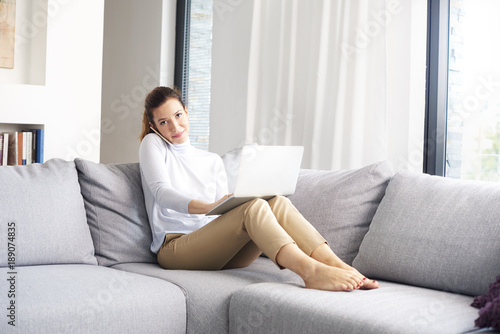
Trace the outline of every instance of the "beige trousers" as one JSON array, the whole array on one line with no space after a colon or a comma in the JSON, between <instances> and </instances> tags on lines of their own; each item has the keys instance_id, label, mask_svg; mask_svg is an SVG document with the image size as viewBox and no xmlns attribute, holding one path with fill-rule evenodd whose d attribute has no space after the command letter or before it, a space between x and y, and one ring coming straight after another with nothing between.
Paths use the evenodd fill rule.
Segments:
<instances>
[{"instance_id":1,"label":"beige trousers","mask_svg":"<svg viewBox=\"0 0 500 334\"><path fill-rule=\"evenodd\" d=\"M301 215L287 197L277 196L268 201L261 199L256 199L239 206L217 218L201 228L188 234L167 234L164 242L157 255L158 262L164 269L215 270L246 267L251 263L263 252L279 266L276 262L276 256L282 247L293 242L306 254L310 255L320 244L327 242L306 219Z\"/></svg>"}]
</instances>

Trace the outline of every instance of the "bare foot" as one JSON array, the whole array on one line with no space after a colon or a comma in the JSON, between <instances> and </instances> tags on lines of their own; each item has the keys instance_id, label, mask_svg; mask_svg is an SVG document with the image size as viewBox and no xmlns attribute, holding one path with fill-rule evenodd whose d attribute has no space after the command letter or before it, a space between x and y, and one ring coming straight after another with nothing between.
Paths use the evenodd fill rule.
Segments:
<instances>
[{"instance_id":1,"label":"bare foot","mask_svg":"<svg viewBox=\"0 0 500 334\"><path fill-rule=\"evenodd\" d=\"M361 288L363 285L363 279L355 272L329 266L318 262L313 271L307 277L303 278L305 283L306 288L333 291L350 291Z\"/></svg>"},{"instance_id":2,"label":"bare foot","mask_svg":"<svg viewBox=\"0 0 500 334\"><path fill-rule=\"evenodd\" d=\"M373 289L381 287L378 282L367 278L354 268L350 266L341 260L331 249L327 244L322 244L313 251L311 257L324 264L328 266L342 269L351 272L355 275L358 280L361 280L360 288L365 289Z\"/></svg>"},{"instance_id":3,"label":"bare foot","mask_svg":"<svg viewBox=\"0 0 500 334\"><path fill-rule=\"evenodd\" d=\"M362 281L360 288L366 290L379 288L381 286L380 285L377 281L369 279L360 273L356 269L345 264L346 268L343 268L346 270L354 272L354 273L357 277L361 277Z\"/></svg>"},{"instance_id":4,"label":"bare foot","mask_svg":"<svg viewBox=\"0 0 500 334\"><path fill-rule=\"evenodd\" d=\"M276 256L276 263L291 270L297 274L304 280L306 287L316 289L332 291L350 291L361 288L370 289L378 287L378 283L368 280L355 269L339 259L333 263L325 259L319 260L313 257L307 255L293 242L282 247ZM329 260L335 260L339 257L333 256ZM329 253L334 254L332 253L328 246Z\"/></svg>"},{"instance_id":5,"label":"bare foot","mask_svg":"<svg viewBox=\"0 0 500 334\"><path fill-rule=\"evenodd\" d=\"M361 280L360 288L366 290L371 289L375 289L380 287L380 285L377 281L368 279L368 278L361 274L359 271L345 263L341 261L340 262L336 262L334 263L328 264L329 266L342 269L346 271L352 272L355 277L359 280Z\"/></svg>"},{"instance_id":6,"label":"bare foot","mask_svg":"<svg viewBox=\"0 0 500 334\"><path fill-rule=\"evenodd\" d=\"M344 263L343 264L340 268L345 269L343 270L351 271L357 278L362 280L362 284L360 285L360 289L368 290L371 289L375 289L380 287L380 285L377 281L368 279L368 278L361 274L359 271L352 267Z\"/></svg>"}]
</instances>

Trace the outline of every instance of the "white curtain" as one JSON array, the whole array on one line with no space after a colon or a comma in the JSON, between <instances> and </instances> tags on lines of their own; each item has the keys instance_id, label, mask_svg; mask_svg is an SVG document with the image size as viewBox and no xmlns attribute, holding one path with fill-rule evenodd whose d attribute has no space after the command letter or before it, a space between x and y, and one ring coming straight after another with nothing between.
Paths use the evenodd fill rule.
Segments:
<instances>
[{"instance_id":1,"label":"white curtain","mask_svg":"<svg viewBox=\"0 0 500 334\"><path fill-rule=\"evenodd\" d=\"M391 160L397 169L421 169L421 160L423 128L425 76L425 0L253 0L248 42L248 60L245 64L246 85L243 94L245 118L244 122L245 142L255 142L266 145L301 145L305 147L303 168L326 169L330 170L358 168L382 160ZM226 17L223 23L228 30L228 24L237 24ZM401 53L409 58L401 63L397 57ZM414 34L424 38L416 42ZM214 34L214 48L218 44ZM418 5L418 12L411 9Z\"/></svg>"}]
</instances>

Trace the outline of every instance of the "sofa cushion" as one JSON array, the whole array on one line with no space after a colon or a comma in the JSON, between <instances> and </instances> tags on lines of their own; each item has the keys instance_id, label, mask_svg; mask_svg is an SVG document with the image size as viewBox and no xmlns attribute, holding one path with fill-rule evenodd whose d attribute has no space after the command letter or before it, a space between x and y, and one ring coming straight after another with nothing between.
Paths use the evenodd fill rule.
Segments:
<instances>
[{"instance_id":1,"label":"sofa cushion","mask_svg":"<svg viewBox=\"0 0 500 334\"><path fill-rule=\"evenodd\" d=\"M132 262L156 262L156 256L149 250L152 242L152 235L145 207L139 168L139 163L119 164L99 164L78 158L75 161L79 175L79 179L87 213L88 222L94 243L96 257L100 265L109 266L117 263Z\"/></svg>"},{"instance_id":2,"label":"sofa cushion","mask_svg":"<svg viewBox=\"0 0 500 334\"><path fill-rule=\"evenodd\" d=\"M230 316L229 333L312 333L316 334L327 333L377 333L381 334L394 333L465 333L474 329L474 320L477 316L477 310L470 306L472 297L382 281L381 288L373 290L357 290L350 292L328 292L275 283L261 283L242 288L233 295L230 302Z\"/></svg>"},{"instance_id":3,"label":"sofa cushion","mask_svg":"<svg viewBox=\"0 0 500 334\"><path fill-rule=\"evenodd\" d=\"M18 282L15 299L16 313L16 327L11 327L7 322L10 318L5 317L6 310L0 323L0 333L132 333L186 333L186 305L184 295L178 287L162 280L99 266L77 265L51 265L49 266L31 266L18 268L17 275ZM3 281L7 274L7 268L2 268L0 272ZM1 298L6 301L7 294Z\"/></svg>"},{"instance_id":4,"label":"sofa cushion","mask_svg":"<svg viewBox=\"0 0 500 334\"><path fill-rule=\"evenodd\" d=\"M23 166L0 166L0 234L5 247L0 247L0 267L8 266L8 258L12 258L14 266L79 263L84 264L97 264L91 237L87 223L84 204L81 194L74 162L52 159L43 164L34 164ZM11 256L7 256L7 242L11 243L9 250L13 250Z\"/></svg>"},{"instance_id":5,"label":"sofa cushion","mask_svg":"<svg viewBox=\"0 0 500 334\"><path fill-rule=\"evenodd\" d=\"M459 180L410 172L400 172L392 179L353 265L364 274L376 278L471 295L480 295L488 291L488 286L500 272L499 256L500 252L500 184L484 182Z\"/></svg>"},{"instance_id":6,"label":"sofa cushion","mask_svg":"<svg viewBox=\"0 0 500 334\"><path fill-rule=\"evenodd\" d=\"M214 271L178 270L164 270L158 264L132 263L114 265L113 268L142 274L162 279L177 285L184 291L187 304L187 333L228 333L229 316L229 304L231 296L240 289L249 285L262 282L285 282L299 285L304 283L301 278L288 270L279 270L273 262L265 258L259 258L246 268Z\"/></svg>"},{"instance_id":7,"label":"sofa cushion","mask_svg":"<svg viewBox=\"0 0 500 334\"><path fill-rule=\"evenodd\" d=\"M302 170L300 174L295 194L288 197L307 220L312 223L328 242L336 254L347 263L351 264L368 229L371 221L384 194L387 185L393 174L391 164L386 161L373 164L360 169L345 171L324 171Z\"/></svg>"}]
</instances>

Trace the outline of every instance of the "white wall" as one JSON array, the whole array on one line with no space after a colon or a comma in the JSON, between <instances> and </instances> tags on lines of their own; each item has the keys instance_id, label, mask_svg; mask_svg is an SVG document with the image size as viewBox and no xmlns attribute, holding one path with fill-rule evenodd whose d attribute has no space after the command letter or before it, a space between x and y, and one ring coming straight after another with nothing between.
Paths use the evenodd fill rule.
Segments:
<instances>
[{"instance_id":1,"label":"white wall","mask_svg":"<svg viewBox=\"0 0 500 334\"><path fill-rule=\"evenodd\" d=\"M103 69L101 148L100 162L105 163L138 162L139 138L145 97L150 90L159 85L173 85L173 79L175 55L175 0L149 0L144 2L135 0L106 0L105 9Z\"/></svg>"},{"instance_id":2,"label":"white wall","mask_svg":"<svg viewBox=\"0 0 500 334\"><path fill-rule=\"evenodd\" d=\"M16 20L16 35L16 39L24 38L36 44L40 41L27 33L26 26L31 24L41 35L46 29L46 64L36 64L27 75L22 68L8 74L2 69L0 76L9 78L0 80L0 123L45 124L45 160L56 157L71 160L77 156L93 161L99 161L99 157L102 62L102 51L104 0L46 0L36 3L33 8L24 5L22 1L18 1ZM29 68L29 52L23 52L26 58L16 62L15 66ZM38 73L35 80L29 79L32 73Z\"/></svg>"}]
</instances>

